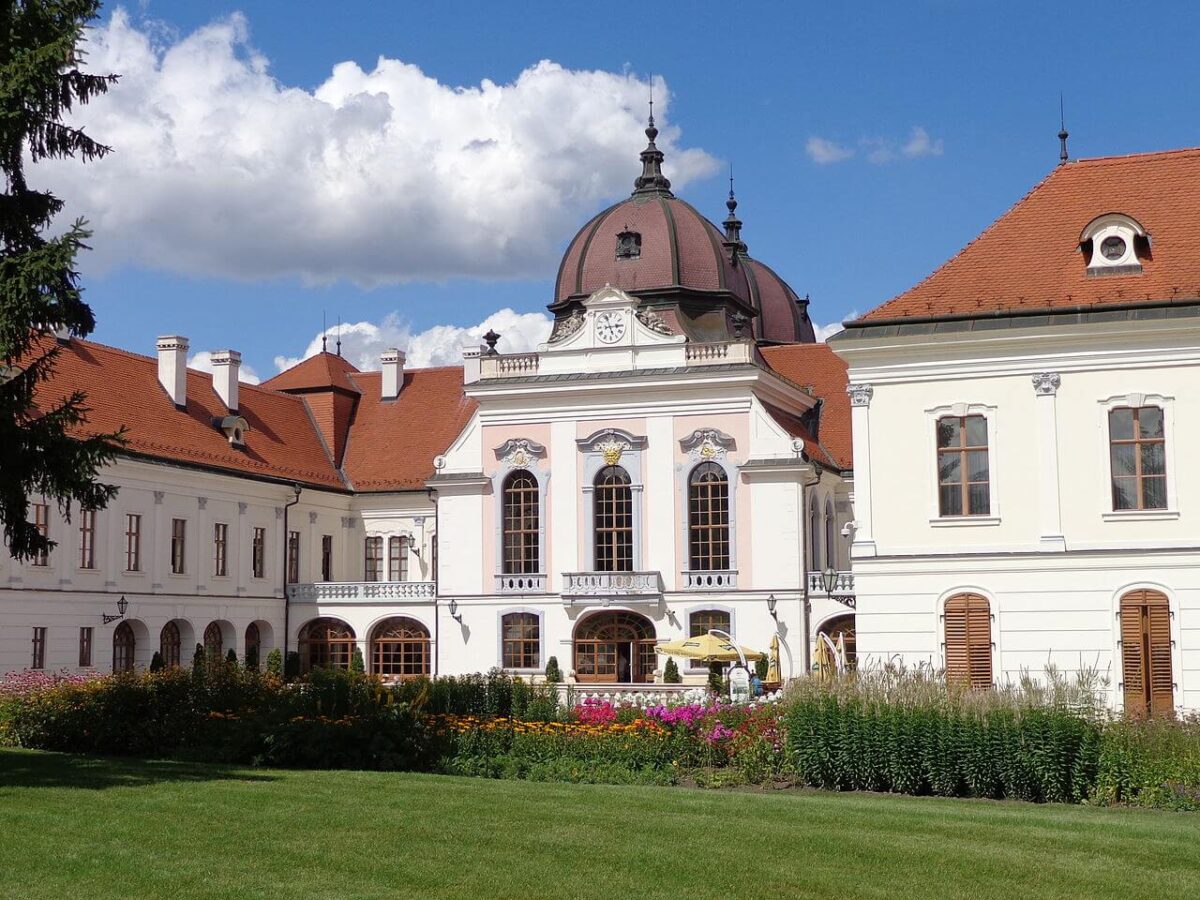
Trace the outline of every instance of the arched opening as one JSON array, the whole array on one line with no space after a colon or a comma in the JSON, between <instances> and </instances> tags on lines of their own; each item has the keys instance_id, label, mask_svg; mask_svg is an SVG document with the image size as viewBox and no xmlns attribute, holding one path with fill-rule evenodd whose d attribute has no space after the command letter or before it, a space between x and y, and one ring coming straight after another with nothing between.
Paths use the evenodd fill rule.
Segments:
<instances>
[{"instance_id":1,"label":"arched opening","mask_svg":"<svg viewBox=\"0 0 1200 900\"><path fill-rule=\"evenodd\" d=\"M540 572L540 552L539 491L537 481L529 471L519 469L510 473L504 480L502 490L503 574L533 574Z\"/></svg>"},{"instance_id":2,"label":"arched opening","mask_svg":"<svg viewBox=\"0 0 1200 900\"><path fill-rule=\"evenodd\" d=\"M945 604L944 620L946 681L962 683L979 690L991 688L993 684L991 624L990 604L986 598L975 594L959 594L948 599Z\"/></svg>"},{"instance_id":3,"label":"arched opening","mask_svg":"<svg viewBox=\"0 0 1200 900\"><path fill-rule=\"evenodd\" d=\"M828 499L825 504L824 519L824 531L825 559L826 567L838 568L838 559L836 537L836 519L833 505Z\"/></svg>"},{"instance_id":4,"label":"arched opening","mask_svg":"<svg viewBox=\"0 0 1200 900\"><path fill-rule=\"evenodd\" d=\"M1152 590L1137 590L1122 596L1120 606L1122 672L1125 711L1132 716L1171 716L1174 712L1174 694L1169 601L1165 594Z\"/></svg>"},{"instance_id":5,"label":"arched opening","mask_svg":"<svg viewBox=\"0 0 1200 900\"><path fill-rule=\"evenodd\" d=\"M815 496L810 499L808 511L808 545L809 571L820 571L822 567L820 555L820 532L818 528L818 521L817 502Z\"/></svg>"},{"instance_id":6,"label":"arched opening","mask_svg":"<svg viewBox=\"0 0 1200 900\"><path fill-rule=\"evenodd\" d=\"M136 655L136 638L134 630L128 621L122 621L115 627L113 635L113 673L134 671Z\"/></svg>"},{"instance_id":7,"label":"arched opening","mask_svg":"<svg viewBox=\"0 0 1200 900\"><path fill-rule=\"evenodd\" d=\"M595 567L596 571L625 572L634 570L633 540L633 506L631 481L627 471L620 466L610 465L603 468L598 472L594 481L594 539Z\"/></svg>"},{"instance_id":8,"label":"arched opening","mask_svg":"<svg viewBox=\"0 0 1200 900\"><path fill-rule=\"evenodd\" d=\"M244 664L247 669L258 669L260 660L262 640L259 626L253 621L247 626L245 634L245 643Z\"/></svg>"},{"instance_id":9,"label":"arched opening","mask_svg":"<svg viewBox=\"0 0 1200 900\"><path fill-rule=\"evenodd\" d=\"M403 679L430 675L431 642L429 631L423 624L409 617L394 617L381 621L372 631L370 645L372 674Z\"/></svg>"},{"instance_id":10,"label":"arched opening","mask_svg":"<svg viewBox=\"0 0 1200 900\"><path fill-rule=\"evenodd\" d=\"M160 633L160 643L159 652L165 668L174 668L180 666L183 643L179 624L173 619L165 624Z\"/></svg>"},{"instance_id":11,"label":"arched opening","mask_svg":"<svg viewBox=\"0 0 1200 900\"><path fill-rule=\"evenodd\" d=\"M689 567L694 571L727 571L730 567L729 511L729 483L724 469L712 462L705 462L695 467L689 476L688 491Z\"/></svg>"},{"instance_id":12,"label":"arched opening","mask_svg":"<svg viewBox=\"0 0 1200 900\"><path fill-rule=\"evenodd\" d=\"M204 647L206 652L210 658L223 656L223 647L224 641L221 627L219 623L214 621L207 626L204 633L203 640Z\"/></svg>"},{"instance_id":13,"label":"arched opening","mask_svg":"<svg viewBox=\"0 0 1200 900\"><path fill-rule=\"evenodd\" d=\"M644 683L652 681L656 663L654 626L647 617L631 612L613 611L595 613L584 618L577 626L574 641L574 666L578 682L611 683Z\"/></svg>"},{"instance_id":14,"label":"arched opening","mask_svg":"<svg viewBox=\"0 0 1200 900\"><path fill-rule=\"evenodd\" d=\"M821 625L818 633L827 635L836 647L840 640L845 650L846 661L848 668L856 668L855 614L845 614L830 619Z\"/></svg>"},{"instance_id":15,"label":"arched opening","mask_svg":"<svg viewBox=\"0 0 1200 900\"><path fill-rule=\"evenodd\" d=\"M356 641L355 633L346 622L332 618L317 618L304 625L299 632L298 647L302 672L306 673L315 668L336 668L349 669Z\"/></svg>"}]
</instances>

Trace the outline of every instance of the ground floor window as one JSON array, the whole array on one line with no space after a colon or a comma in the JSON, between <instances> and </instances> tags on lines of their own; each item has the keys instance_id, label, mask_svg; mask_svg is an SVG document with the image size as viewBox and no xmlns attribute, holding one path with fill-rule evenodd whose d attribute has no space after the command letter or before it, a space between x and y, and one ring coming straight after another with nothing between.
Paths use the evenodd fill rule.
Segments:
<instances>
[{"instance_id":1,"label":"ground floor window","mask_svg":"<svg viewBox=\"0 0 1200 900\"><path fill-rule=\"evenodd\" d=\"M991 622L990 605L988 599L975 594L960 594L946 600L944 618L946 680L968 684L973 689L987 689L993 685Z\"/></svg>"},{"instance_id":2,"label":"ground floor window","mask_svg":"<svg viewBox=\"0 0 1200 900\"><path fill-rule=\"evenodd\" d=\"M1171 653L1170 614L1168 598L1160 592L1151 590L1138 590L1122 596L1120 609L1123 694L1126 713L1135 716L1171 716L1174 711L1174 691Z\"/></svg>"},{"instance_id":3,"label":"ground floor window","mask_svg":"<svg viewBox=\"0 0 1200 900\"><path fill-rule=\"evenodd\" d=\"M181 662L181 635L180 630L176 622L170 621L163 628L160 635L160 655L165 668L171 668L178 667Z\"/></svg>"},{"instance_id":4,"label":"ground floor window","mask_svg":"<svg viewBox=\"0 0 1200 900\"><path fill-rule=\"evenodd\" d=\"M345 622L332 618L319 618L307 623L300 631L298 645L302 671L308 672L315 668L339 668L346 669L350 667L356 642L355 632Z\"/></svg>"},{"instance_id":5,"label":"ground floor window","mask_svg":"<svg viewBox=\"0 0 1200 900\"><path fill-rule=\"evenodd\" d=\"M854 669L856 662L856 645L855 618L853 614L849 614L830 619L821 626L820 632L828 636L836 648L840 640L844 646L847 666Z\"/></svg>"},{"instance_id":6,"label":"ground floor window","mask_svg":"<svg viewBox=\"0 0 1200 900\"><path fill-rule=\"evenodd\" d=\"M113 634L113 673L132 671L135 664L136 638L133 630L128 622L122 621L116 627Z\"/></svg>"},{"instance_id":7,"label":"ground floor window","mask_svg":"<svg viewBox=\"0 0 1200 900\"><path fill-rule=\"evenodd\" d=\"M601 683L643 683L652 681L657 662L653 624L645 617L635 613L614 611L591 614L577 626L574 642L575 671L578 681Z\"/></svg>"},{"instance_id":8,"label":"ground floor window","mask_svg":"<svg viewBox=\"0 0 1200 900\"><path fill-rule=\"evenodd\" d=\"M244 658L246 667L250 669L257 669L259 665L261 646L261 636L259 626L255 623L251 623L247 626L245 638L245 656Z\"/></svg>"},{"instance_id":9,"label":"ground floor window","mask_svg":"<svg viewBox=\"0 0 1200 900\"><path fill-rule=\"evenodd\" d=\"M212 622L206 628L204 634L204 647L207 654L210 658L219 657L223 655L223 637L220 625L216 622Z\"/></svg>"},{"instance_id":10,"label":"ground floor window","mask_svg":"<svg viewBox=\"0 0 1200 900\"><path fill-rule=\"evenodd\" d=\"M540 617L534 613L523 612L506 614L502 618L502 667L510 669L533 669L540 668Z\"/></svg>"},{"instance_id":11,"label":"ground floor window","mask_svg":"<svg viewBox=\"0 0 1200 900\"><path fill-rule=\"evenodd\" d=\"M407 617L396 617L383 620L373 631L371 641L372 672L375 674L405 678L430 674L430 652L431 644L429 630L418 621Z\"/></svg>"}]
</instances>

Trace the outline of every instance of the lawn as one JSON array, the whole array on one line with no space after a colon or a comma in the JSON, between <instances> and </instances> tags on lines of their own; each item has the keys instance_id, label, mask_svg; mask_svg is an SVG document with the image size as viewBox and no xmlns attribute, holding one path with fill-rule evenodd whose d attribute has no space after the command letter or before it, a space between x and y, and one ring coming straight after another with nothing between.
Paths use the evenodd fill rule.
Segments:
<instances>
[{"instance_id":1,"label":"lawn","mask_svg":"<svg viewBox=\"0 0 1200 900\"><path fill-rule=\"evenodd\" d=\"M758 793L510 782L400 774L253 770L164 762L118 761L0 750L0 897L557 897L920 897L1020 898L1043 897L1200 897L1200 815L819 792Z\"/></svg>"}]
</instances>

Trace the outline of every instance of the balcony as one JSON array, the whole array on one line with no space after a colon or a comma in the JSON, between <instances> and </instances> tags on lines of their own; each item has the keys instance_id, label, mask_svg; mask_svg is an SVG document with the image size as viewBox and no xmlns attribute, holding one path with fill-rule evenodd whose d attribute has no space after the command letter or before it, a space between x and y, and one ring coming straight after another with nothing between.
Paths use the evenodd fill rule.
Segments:
<instances>
[{"instance_id":1,"label":"balcony","mask_svg":"<svg viewBox=\"0 0 1200 900\"><path fill-rule=\"evenodd\" d=\"M694 570L689 570L681 573L681 579L684 590L693 591L724 590L737 589L737 570L710 571Z\"/></svg>"},{"instance_id":2,"label":"balcony","mask_svg":"<svg viewBox=\"0 0 1200 900\"><path fill-rule=\"evenodd\" d=\"M563 598L573 597L620 596L624 597L644 595L657 596L662 592L660 573L656 571L620 571L616 572L600 571L563 573Z\"/></svg>"},{"instance_id":3,"label":"balcony","mask_svg":"<svg viewBox=\"0 0 1200 900\"><path fill-rule=\"evenodd\" d=\"M540 594L546 592L546 576L543 574L495 575L495 592L499 594Z\"/></svg>"},{"instance_id":4,"label":"balcony","mask_svg":"<svg viewBox=\"0 0 1200 900\"><path fill-rule=\"evenodd\" d=\"M832 590L827 593L823 583L823 572L808 572L808 593L810 597L827 597L851 607L855 607L854 574L849 571L839 571L836 576Z\"/></svg>"},{"instance_id":5,"label":"balcony","mask_svg":"<svg viewBox=\"0 0 1200 900\"><path fill-rule=\"evenodd\" d=\"M330 582L289 584L287 588L289 600L300 603L371 603L386 601L432 600L435 596L435 583L431 581L407 582Z\"/></svg>"}]
</instances>

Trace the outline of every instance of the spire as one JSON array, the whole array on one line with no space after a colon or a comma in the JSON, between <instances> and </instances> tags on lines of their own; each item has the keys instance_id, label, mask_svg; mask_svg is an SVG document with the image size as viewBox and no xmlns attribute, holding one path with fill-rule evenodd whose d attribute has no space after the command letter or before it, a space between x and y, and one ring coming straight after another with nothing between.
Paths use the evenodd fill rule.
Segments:
<instances>
[{"instance_id":1,"label":"spire","mask_svg":"<svg viewBox=\"0 0 1200 900\"><path fill-rule=\"evenodd\" d=\"M662 173L661 166L665 155L656 147L655 140L659 132L655 125L653 113L653 98L651 93L648 123L645 133L648 139L648 146L639 154L643 167L642 173L635 181L635 194L643 194L660 193L671 197L670 182Z\"/></svg>"},{"instance_id":2,"label":"spire","mask_svg":"<svg viewBox=\"0 0 1200 900\"><path fill-rule=\"evenodd\" d=\"M325 311L323 309L322 336L322 353L327 352L327 320Z\"/></svg>"},{"instance_id":3,"label":"spire","mask_svg":"<svg viewBox=\"0 0 1200 900\"><path fill-rule=\"evenodd\" d=\"M341 318L339 314L338 321L336 347L336 353L339 358L342 354L341 325Z\"/></svg>"},{"instance_id":4,"label":"spire","mask_svg":"<svg viewBox=\"0 0 1200 900\"><path fill-rule=\"evenodd\" d=\"M1060 150L1059 165L1065 164L1069 159L1067 144L1067 140L1069 135L1065 127L1065 115L1063 101L1063 97L1060 91L1060 132L1057 134L1060 142Z\"/></svg>"},{"instance_id":5,"label":"spire","mask_svg":"<svg viewBox=\"0 0 1200 900\"><path fill-rule=\"evenodd\" d=\"M722 243L729 254L731 264L736 264L738 254L746 254L748 247L742 240L740 232L743 222L735 216L738 204L735 196L733 178L733 167L731 163L729 176L730 188L726 205L729 213L723 223L725 231L725 239Z\"/></svg>"}]
</instances>

